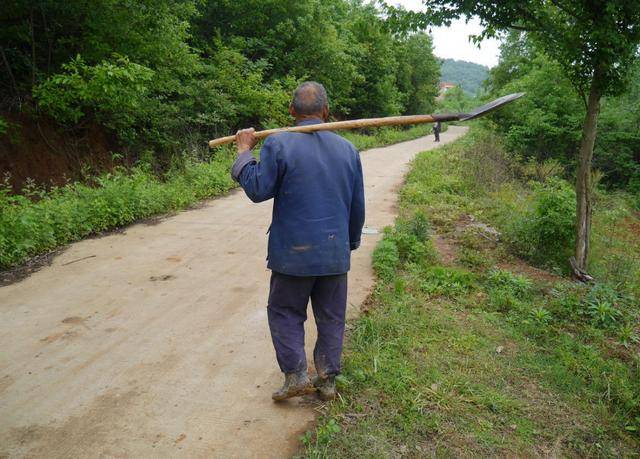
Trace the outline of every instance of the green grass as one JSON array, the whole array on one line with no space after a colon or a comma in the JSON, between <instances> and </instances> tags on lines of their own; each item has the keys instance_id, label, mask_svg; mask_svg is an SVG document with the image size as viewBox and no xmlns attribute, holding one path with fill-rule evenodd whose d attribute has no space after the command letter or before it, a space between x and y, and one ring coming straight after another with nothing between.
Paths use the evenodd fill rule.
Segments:
<instances>
[{"instance_id":1,"label":"green grass","mask_svg":"<svg viewBox=\"0 0 640 459\"><path fill-rule=\"evenodd\" d=\"M20 196L12 194L8 185L0 183L0 269L8 269L36 256L91 235L121 227L143 219L187 208L204 199L221 195L236 186L229 173L234 156L230 148L218 150L209 161L185 159L161 178L146 167L120 168L99 177L92 177L85 183L76 182L47 191L28 185ZM361 150L419 137L430 132L430 125L424 125L404 130L387 128L372 130L367 134L349 132L344 134Z\"/></svg>"},{"instance_id":2,"label":"green grass","mask_svg":"<svg viewBox=\"0 0 640 459\"><path fill-rule=\"evenodd\" d=\"M325 407L317 426L302 438L305 457L420 457L431 456L484 457L507 456L632 457L640 452L640 358L638 344L640 317L631 289L606 282L590 286L579 286L563 278L536 270L513 256L515 248L507 242L494 243L469 224L468 214L495 225L526 213L536 187L513 179L477 178L468 150L479 147L472 135L456 143L418 156L401 193L401 215L395 227L387 230L373 257L378 282L365 314L350 324L339 386L342 397ZM443 264L433 246L433 231L454 248L455 261ZM626 251L631 254L639 248L637 239Z\"/></svg>"}]
</instances>

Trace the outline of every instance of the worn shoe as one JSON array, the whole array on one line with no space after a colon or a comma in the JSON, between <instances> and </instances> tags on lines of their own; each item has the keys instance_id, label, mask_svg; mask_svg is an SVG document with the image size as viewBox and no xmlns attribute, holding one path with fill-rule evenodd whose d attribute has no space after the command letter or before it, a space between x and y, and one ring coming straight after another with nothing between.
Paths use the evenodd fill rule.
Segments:
<instances>
[{"instance_id":1,"label":"worn shoe","mask_svg":"<svg viewBox=\"0 0 640 459\"><path fill-rule=\"evenodd\" d=\"M275 401L280 401L294 397L313 393L315 390L308 376L306 370L302 372L285 374L285 380L283 386L278 390L272 394L272 399Z\"/></svg>"},{"instance_id":2,"label":"worn shoe","mask_svg":"<svg viewBox=\"0 0 640 459\"><path fill-rule=\"evenodd\" d=\"M324 401L330 401L335 399L337 395L336 385L335 381L335 377L336 376L332 375L325 378L322 378L318 376L314 377L313 382L313 386L316 388L319 398Z\"/></svg>"}]
</instances>

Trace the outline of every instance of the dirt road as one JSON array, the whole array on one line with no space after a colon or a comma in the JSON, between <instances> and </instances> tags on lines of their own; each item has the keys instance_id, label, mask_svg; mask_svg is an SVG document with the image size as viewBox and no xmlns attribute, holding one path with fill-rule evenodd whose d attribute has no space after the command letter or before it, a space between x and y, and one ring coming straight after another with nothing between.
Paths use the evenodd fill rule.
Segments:
<instances>
[{"instance_id":1,"label":"dirt road","mask_svg":"<svg viewBox=\"0 0 640 459\"><path fill-rule=\"evenodd\" d=\"M266 230L269 225L271 202L254 205L239 190L225 197L209 201L203 207L177 214L154 225L137 224L124 232L73 244L47 267L18 283L0 288L0 457L286 457L296 450L297 440L314 418L313 403L305 400L274 404L269 395L281 382L267 328L266 305L269 272L265 268ZM380 229L393 222L397 190L415 153L435 146L432 136L362 153L367 201L367 226ZM363 235L363 245L355 254L349 280L351 312L356 311L373 283L370 259L378 235ZM464 133L464 128L452 127L440 136L444 144ZM310 345L313 334L310 329L307 340Z\"/></svg>"}]
</instances>

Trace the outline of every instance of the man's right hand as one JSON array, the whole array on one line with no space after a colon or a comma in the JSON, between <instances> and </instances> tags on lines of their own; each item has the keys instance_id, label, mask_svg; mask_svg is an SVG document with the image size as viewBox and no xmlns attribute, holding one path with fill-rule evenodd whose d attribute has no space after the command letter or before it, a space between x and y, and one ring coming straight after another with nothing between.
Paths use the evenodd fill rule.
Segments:
<instances>
[{"instance_id":1,"label":"man's right hand","mask_svg":"<svg viewBox=\"0 0 640 459\"><path fill-rule=\"evenodd\" d=\"M236 142L238 153L241 153L251 149L254 147L258 140L255 136L255 128L249 128L247 129L239 130L236 134Z\"/></svg>"}]
</instances>

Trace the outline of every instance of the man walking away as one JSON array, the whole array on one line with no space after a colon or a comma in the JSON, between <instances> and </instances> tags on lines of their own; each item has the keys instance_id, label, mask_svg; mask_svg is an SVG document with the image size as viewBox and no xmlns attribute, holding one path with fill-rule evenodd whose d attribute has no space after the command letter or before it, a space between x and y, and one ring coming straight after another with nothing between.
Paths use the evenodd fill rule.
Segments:
<instances>
[{"instance_id":1,"label":"man walking away","mask_svg":"<svg viewBox=\"0 0 640 459\"><path fill-rule=\"evenodd\" d=\"M435 138L435 142L440 142L441 123L442 122L438 121L433 125L433 131Z\"/></svg>"},{"instance_id":2,"label":"man walking away","mask_svg":"<svg viewBox=\"0 0 640 459\"><path fill-rule=\"evenodd\" d=\"M362 170L359 153L351 143L332 132L295 133L285 132L268 136L260 152L260 160L256 162L251 151L256 143L253 128L237 132L236 141L239 155L232 168L232 175L254 203L274 199L268 247L267 267L272 270L267 310L269 326L278 364L285 376L284 385L271 396L277 401L316 391L324 401L335 398L335 377L339 372L345 322L347 290L347 273L350 268L350 251L359 248L365 212ZM315 82L305 82L296 89L289 110L298 125L310 125L326 122L329 114L327 95L323 86ZM310 298L318 334L313 354L317 375L312 384L307 374L307 363L304 346L304 327Z\"/></svg>"}]
</instances>

